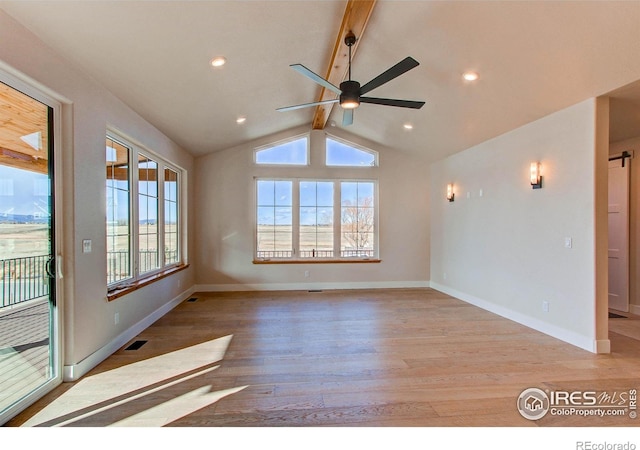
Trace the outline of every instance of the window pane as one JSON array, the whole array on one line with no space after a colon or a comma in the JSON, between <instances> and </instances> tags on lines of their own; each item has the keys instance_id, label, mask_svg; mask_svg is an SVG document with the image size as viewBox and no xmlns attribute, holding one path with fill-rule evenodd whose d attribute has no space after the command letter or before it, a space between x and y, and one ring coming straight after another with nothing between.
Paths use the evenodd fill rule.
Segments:
<instances>
[{"instance_id":1,"label":"window pane","mask_svg":"<svg viewBox=\"0 0 640 450\"><path fill-rule=\"evenodd\" d=\"M377 165L376 152L362 150L338 141L327 138L326 141L326 165L333 166L371 167Z\"/></svg>"},{"instance_id":2,"label":"window pane","mask_svg":"<svg viewBox=\"0 0 640 450\"><path fill-rule=\"evenodd\" d=\"M300 258L333 257L333 196L334 182L305 181L300 183L300 204L299 219L300 227L299 231L300 253Z\"/></svg>"},{"instance_id":3,"label":"window pane","mask_svg":"<svg viewBox=\"0 0 640 450\"><path fill-rule=\"evenodd\" d=\"M178 248L178 229L179 225L178 220L178 172L165 167L164 172L164 229L164 265L176 264L180 260Z\"/></svg>"},{"instance_id":4,"label":"window pane","mask_svg":"<svg viewBox=\"0 0 640 450\"><path fill-rule=\"evenodd\" d=\"M130 261L130 238L131 232L129 216L130 212L129 203L130 195L129 174L129 159L130 149L122 144L107 137L106 142L106 201L107 265L107 283L110 284L132 277L132 271Z\"/></svg>"},{"instance_id":5,"label":"window pane","mask_svg":"<svg viewBox=\"0 0 640 450\"><path fill-rule=\"evenodd\" d=\"M275 205L274 201L275 191L274 192L275 181L271 180L257 180L257 205Z\"/></svg>"},{"instance_id":6,"label":"window pane","mask_svg":"<svg viewBox=\"0 0 640 450\"><path fill-rule=\"evenodd\" d=\"M292 182L286 181L275 181L275 205L290 206L292 205Z\"/></svg>"},{"instance_id":7,"label":"window pane","mask_svg":"<svg viewBox=\"0 0 640 450\"><path fill-rule=\"evenodd\" d=\"M139 188L138 203L138 211L139 243L138 247L139 261L139 273L142 274L159 268L159 250L158 211L158 166L155 161L139 153L138 160L138 184Z\"/></svg>"},{"instance_id":8,"label":"window pane","mask_svg":"<svg viewBox=\"0 0 640 450\"><path fill-rule=\"evenodd\" d=\"M308 182L304 181L299 183L300 197L300 207L309 206L316 206L317 195L316 190L316 182Z\"/></svg>"},{"instance_id":9,"label":"window pane","mask_svg":"<svg viewBox=\"0 0 640 450\"><path fill-rule=\"evenodd\" d=\"M257 258L289 258L293 256L293 244L292 235L293 218L292 197L293 185L292 181L274 180L257 180L257 192L258 204L256 209L257 231Z\"/></svg>"},{"instance_id":10,"label":"window pane","mask_svg":"<svg viewBox=\"0 0 640 450\"><path fill-rule=\"evenodd\" d=\"M308 165L307 137L304 137L299 139L280 144L266 149L256 150L255 157L256 164L296 165Z\"/></svg>"},{"instance_id":11,"label":"window pane","mask_svg":"<svg viewBox=\"0 0 640 450\"><path fill-rule=\"evenodd\" d=\"M375 230L374 191L375 187L373 182L342 182L341 187L341 257L370 257L375 255L374 242Z\"/></svg>"}]
</instances>

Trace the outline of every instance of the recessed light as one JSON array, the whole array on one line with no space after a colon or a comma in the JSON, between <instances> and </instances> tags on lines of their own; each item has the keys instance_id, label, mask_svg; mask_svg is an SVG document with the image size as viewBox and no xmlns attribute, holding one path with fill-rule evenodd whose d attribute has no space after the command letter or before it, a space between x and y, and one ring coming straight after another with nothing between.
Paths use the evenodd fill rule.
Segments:
<instances>
[{"instance_id":1,"label":"recessed light","mask_svg":"<svg viewBox=\"0 0 640 450\"><path fill-rule=\"evenodd\" d=\"M405 123L403 126L403 128L407 130L411 130L413 129L413 125L409 123Z\"/></svg>"},{"instance_id":2,"label":"recessed light","mask_svg":"<svg viewBox=\"0 0 640 450\"><path fill-rule=\"evenodd\" d=\"M236 119L236 123L239 124L241 124L245 122L246 121L246 117L241 116Z\"/></svg>"},{"instance_id":3,"label":"recessed light","mask_svg":"<svg viewBox=\"0 0 640 450\"><path fill-rule=\"evenodd\" d=\"M211 60L210 63L213 67L219 67L223 66L226 62L226 58L219 56L220 57L216 57Z\"/></svg>"},{"instance_id":4,"label":"recessed light","mask_svg":"<svg viewBox=\"0 0 640 450\"><path fill-rule=\"evenodd\" d=\"M476 81L479 77L478 73L470 71L469 72L465 72L463 75L463 79L467 81Z\"/></svg>"}]
</instances>

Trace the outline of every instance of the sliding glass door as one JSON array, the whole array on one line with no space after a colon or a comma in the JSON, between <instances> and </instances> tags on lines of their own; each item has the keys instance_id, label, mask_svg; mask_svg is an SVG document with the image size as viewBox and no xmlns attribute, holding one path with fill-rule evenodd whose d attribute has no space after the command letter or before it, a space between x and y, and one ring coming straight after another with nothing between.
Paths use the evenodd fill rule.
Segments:
<instances>
[{"instance_id":1,"label":"sliding glass door","mask_svg":"<svg viewBox=\"0 0 640 450\"><path fill-rule=\"evenodd\" d=\"M0 424L4 422L48 391L61 379L58 354L56 288L56 265L54 162L54 109L33 92L27 94L8 81L9 77L0 73L0 160Z\"/></svg>"}]
</instances>

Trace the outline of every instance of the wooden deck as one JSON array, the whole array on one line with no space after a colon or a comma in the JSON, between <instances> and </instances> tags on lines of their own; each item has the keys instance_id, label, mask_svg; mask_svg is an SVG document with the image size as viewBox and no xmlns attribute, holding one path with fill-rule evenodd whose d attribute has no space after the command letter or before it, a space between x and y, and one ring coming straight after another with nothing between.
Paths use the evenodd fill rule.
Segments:
<instances>
[{"instance_id":1,"label":"wooden deck","mask_svg":"<svg viewBox=\"0 0 640 450\"><path fill-rule=\"evenodd\" d=\"M49 349L49 306L46 298L28 301L25 305L9 308L0 309L0 410L5 408L21 398L48 379L50 374Z\"/></svg>"},{"instance_id":2,"label":"wooden deck","mask_svg":"<svg viewBox=\"0 0 640 450\"><path fill-rule=\"evenodd\" d=\"M623 416L560 416L549 414L536 421L525 419L515 405L523 390L534 387L548 391L591 391L619 395L640 387L640 342L633 337L634 319L619 319L631 333L611 333L613 352L608 355L595 355L431 289L360 290L362 291L198 293L182 303L134 339L145 342L135 351L122 348L79 381L62 385L9 422L6 426L300 427L636 427L640 421L630 416L629 404Z\"/></svg>"}]
</instances>

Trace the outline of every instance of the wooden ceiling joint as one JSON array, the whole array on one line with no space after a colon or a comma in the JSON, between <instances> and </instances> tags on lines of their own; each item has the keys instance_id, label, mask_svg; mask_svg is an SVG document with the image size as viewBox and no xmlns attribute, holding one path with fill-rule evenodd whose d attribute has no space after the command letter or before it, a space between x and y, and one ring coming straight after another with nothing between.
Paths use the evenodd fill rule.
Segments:
<instances>
[{"instance_id":1,"label":"wooden ceiling joint","mask_svg":"<svg viewBox=\"0 0 640 450\"><path fill-rule=\"evenodd\" d=\"M336 86L339 86L341 82L345 80L348 71L349 57L348 48L344 43L345 36L350 32L354 33L357 39L355 44L351 48L352 60L356 52L376 2L376 0L349 0L346 6L339 32L336 40L328 69L326 73L325 79ZM332 108L336 103L328 105L320 105L316 107L312 125L313 129L320 130L325 128L329 116ZM335 93L328 90L322 87L318 101L330 100L336 98Z\"/></svg>"}]
</instances>

